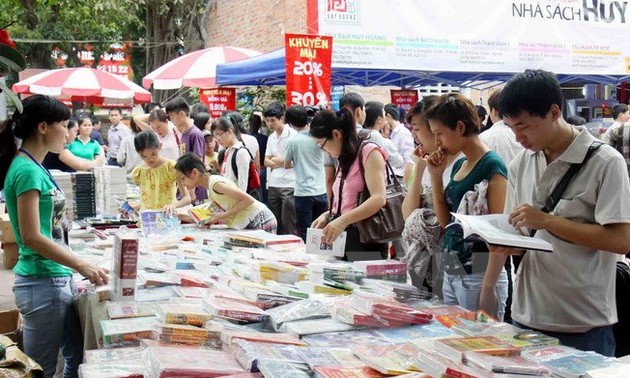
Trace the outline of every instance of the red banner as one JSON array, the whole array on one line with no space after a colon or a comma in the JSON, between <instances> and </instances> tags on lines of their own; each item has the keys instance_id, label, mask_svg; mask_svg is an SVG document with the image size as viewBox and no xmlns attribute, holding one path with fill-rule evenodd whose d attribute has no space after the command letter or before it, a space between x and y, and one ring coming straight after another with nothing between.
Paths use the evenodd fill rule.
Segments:
<instances>
[{"instance_id":1,"label":"red banner","mask_svg":"<svg viewBox=\"0 0 630 378\"><path fill-rule=\"evenodd\" d=\"M398 107L404 109L406 113L417 101L418 103L419 96L417 90L390 90L391 103Z\"/></svg>"},{"instance_id":2,"label":"red banner","mask_svg":"<svg viewBox=\"0 0 630 378\"><path fill-rule=\"evenodd\" d=\"M321 106L330 107L331 73L332 49L332 36L327 36L300 34L285 34L286 74L287 98L287 107L292 105L315 106Z\"/></svg>"},{"instance_id":3,"label":"red banner","mask_svg":"<svg viewBox=\"0 0 630 378\"><path fill-rule=\"evenodd\" d=\"M97 69L105 71L115 75L119 75L133 81L134 73L131 64L130 44L111 44L109 51L104 52L100 57Z\"/></svg>"},{"instance_id":4,"label":"red banner","mask_svg":"<svg viewBox=\"0 0 630 378\"><path fill-rule=\"evenodd\" d=\"M212 118L220 118L223 112L236 109L236 88L200 88L199 91L200 101L208 106L209 111Z\"/></svg>"}]
</instances>

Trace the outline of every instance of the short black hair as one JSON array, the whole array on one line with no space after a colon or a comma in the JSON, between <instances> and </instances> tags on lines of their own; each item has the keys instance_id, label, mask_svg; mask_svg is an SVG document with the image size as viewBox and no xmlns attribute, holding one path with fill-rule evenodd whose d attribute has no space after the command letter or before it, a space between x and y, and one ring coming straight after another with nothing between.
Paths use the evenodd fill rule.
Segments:
<instances>
[{"instance_id":1,"label":"short black hair","mask_svg":"<svg viewBox=\"0 0 630 378\"><path fill-rule=\"evenodd\" d=\"M395 105L390 103L383 106L386 114L388 114L396 121L400 121L401 118L400 113L400 109Z\"/></svg>"},{"instance_id":2,"label":"short black hair","mask_svg":"<svg viewBox=\"0 0 630 378\"><path fill-rule=\"evenodd\" d=\"M378 118L383 116L383 112L384 106L381 102L375 101L370 101L365 104L365 109L366 115L365 120L363 126L364 128L368 128L370 129L374 127Z\"/></svg>"},{"instance_id":3,"label":"short black hair","mask_svg":"<svg viewBox=\"0 0 630 378\"><path fill-rule=\"evenodd\" d=\"M165 104L165 109L166 113L177 112L182 111L188 116L190 112L190 108L188 104L185 99L181 97L176 98L169 101Z\"/></svg>"},{"instance_id":4,"label":"short black hair","mask_svg":"<svg viewBox=\"0 0 630 378\"><path fill-rule=\"evenodd\" d=\"M206 172L205 167L203 163L200 158L191 152L188 152L179 157L175 165L175 170L187 176L191 173L193 169L197 169L201 173Z\"/></svg>"},{"instance_id":5,"label":"short black hair","mask_svg":"<svg viewBox=\"0 0 630 378\"><path fill-rule=\"evenodd\" d=\"M108 114L112 112L110 111L118 111L118 113L122 116L123 114L122 109L119 107L113 107L109 109Z\"/></svg>"},{"instance_id":6,"label":"short black hair","mask_svg":"<svg viewBox=\"0 0 630 378\"><path fill-rule=\"evenodd\" d=\"M464 123L465 127L464 136L469 136L479 134L480 130L477 112L474 105L469 99L458 93L451 93L440 96L437 100L425 113L425 117L428 121L437 120L452 130L456 130L458 121Z\"/></svg>"},{"instance_id":7,"label":"short black hair","mask_svg":"<svg viewBox=\"0 0 630 378\"><path fill-rule=\"evenodd\" d=\"M209 110L206 104L199 102L197 102L190 107L190 117L193 118L197 114L202 112L209 113Z\"/></svg>"},{"instance_id":8,"label":"short black hair","mask_svg":"<svg viewBox=\"0 0 630 378\"><path fill-rule=\"evenodd\" d=\"M568 123L574 126L579 126L584 125L587 123L586 119L578 115L574 115L572 116L571 116L566 119L567 123Z\"/></svg>"},{"instance_id":9,"label":"short black hair","mask_svg":"<svg viewBox=\"0 0 630 378\"><path fill-rule=\"evenodd\" d=\"M288 107L285 113L285 122L291 126L298 128L304 128L308 123L308 118L306 109L300 105L295 105Z\"/></svg>"},{"instance_id":10,"label":"short black hair","mask_svg":"<svg viewBox=\"0 0 630 378\"><path fill-rule=\"evenodd\" d=\"M528 69L522 73L517 74L510 79L502 90L499 102L499 113L509 117L517 117L524 111L528 112L531 116L545 117L549 112L551 108L555 103L561 110L563 106L563 97L560 85L555 74L542 70L532 70Z\"/></svg>"},{"instance_id":11,"label":"short black hair","mask_svg":"<svg viewBox=\"0 0 630 378\"><path fill-rule=\"evenodd\" d=\"M407 123L411 123L413 117L417 115L421 115L437 101L438 97L437 95L426 95L428 96L423 96L422 100L413 105L406 114L406 119Z\"/></svg>"},{"instance_id":12,"label":"short black hair","mask_svg":"<svg viewBox=\"0 0 630 378\"><path fill-rule=\"evenodd\" d=\"M364 108L365 102L363 98L357 93L354 92L350 92L345 94L340 98L339 103L339 108L347 108L353 112L358 108Z\"/></svg>"},{"instance_id":13,"label":"short black hair","mask_svg":"<svg viewBox=\"0 0 630 378\"><path fill-rule=\"evenodd\" d=\"M204 130L207 123L209 122L210 118L210 114L206 112L199 112L194 115L193 120L194 125L198 128L203 131Z\"/></svg>"},{"instance_id":14,"label":"short black hair","mask_svg":"<svg viewBox=\"0 0 630 378\"><path fill-rule=\"evenodd\" d=\"M147 131L142 131L137 134L134 138L134 145L136 152L140 153L146 149L159 149L161 146L161 144L156 133L152 131L146 130Z\"/></svg>"},{"instance_id":15,"label":"short black hair","mask_svg":"<svg viewBox=\"0 0 630 378\"><path fill-rule=\"evenodd\" d=\"M263 116L266 117L274 117L278 119L284 117L285 113L284 106L279 102L273 102L266 107L263 112Z\"/></svg>"},{"instance_id":16,"label":"short black hair","mask_svg":"<svg viewBox=\"0 0 630 378\"><path fill-rule=\"evenodd\" d=\"M624 104L618 104L614 106L612 110L612 116L613 120L616 120L621 114L626 113L629 109L628 105Z\"/></svg>"}]
</instances>

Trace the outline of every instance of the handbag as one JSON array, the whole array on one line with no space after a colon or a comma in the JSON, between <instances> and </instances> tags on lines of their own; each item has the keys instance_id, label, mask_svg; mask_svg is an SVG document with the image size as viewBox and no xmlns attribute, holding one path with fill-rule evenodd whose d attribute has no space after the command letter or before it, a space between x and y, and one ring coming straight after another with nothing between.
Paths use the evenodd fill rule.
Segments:
<instances>
[{"instance_id":1,"label":"handbag","mask_svg":"<svg viewBox=\"0 0 630 378\"><path fill-rule=\"evenodd\" d=\"M400 238L404 227L405 221L402 212L402 204L404 200L406 192L403 186L395 175L391 166L385 159L386 167L387 183L385 192L386 202L384 206L376 213L370 217L355 223L356 228L358 229L361 243L369 244L374 243L385 243ZM364 190L359 193L357 200L357 207L366 201L370 196L369 190L365 181L365 173L363 163L362 154L364 146L370 142L363 142L360 147L357 155L359 160L359 169L364 182Z\"/></svg>"}]
</instances>

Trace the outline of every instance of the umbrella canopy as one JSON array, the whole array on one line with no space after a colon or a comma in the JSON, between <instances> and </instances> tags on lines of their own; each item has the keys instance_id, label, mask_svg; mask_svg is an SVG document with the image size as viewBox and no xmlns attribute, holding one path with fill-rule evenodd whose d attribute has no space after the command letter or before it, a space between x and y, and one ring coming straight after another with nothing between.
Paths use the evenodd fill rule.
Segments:
<instances>
[{"instance_id":1,"label":"umbrella canopy","mask_svg":"<svg viewBox=\"0 0 630 378\"><path fill-rule=\"evenodd\" d=\"M154 89L176 89L184 87L212 87L216 86L215 79L216 73L216 66L223 63L236 61L253 57L262 54L258 51L235 47L224 46L222 47L213 47L192 52L175 59L150 73L144 77L142 83L145 88L150 88L152 83Z\"/></svg>"},{"instance_id":2,"label":"umbrella canopy","mask_svg":"<svg viewBox=\"0 0 630 378\"><path fill-rule=\"evenodd\" d=\"M14 84L12 88L14 92L24 94L41 94L56 97L69 97L74 100L102 103L123 102L146 103L152 100L151 93L138 85L124 78L103 71L85 67L79 68L68 68L52 70L40 73Z\"/></svg>"}]
</instances>

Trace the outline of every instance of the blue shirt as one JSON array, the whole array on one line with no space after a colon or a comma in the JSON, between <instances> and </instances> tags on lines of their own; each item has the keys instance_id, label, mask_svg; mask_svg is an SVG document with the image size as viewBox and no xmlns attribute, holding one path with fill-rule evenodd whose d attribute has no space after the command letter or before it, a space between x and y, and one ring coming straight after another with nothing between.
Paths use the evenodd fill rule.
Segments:
<instances>
[{"instance_id":1,"label":"blue shirt","mask_svg":"<svg viewBox=\"0 0 630 378\"><path fill-rule=\"evenodd\" d=\"M313 139L309 136L308 131L300 131L295 135L290 137L287 142L284 158L284 160L293 162L295 177L295 183L294 196L304 197L309 196L318 196L326 193L324 166L324 153L317 145Z\"/></svg>"}]
</instances>

